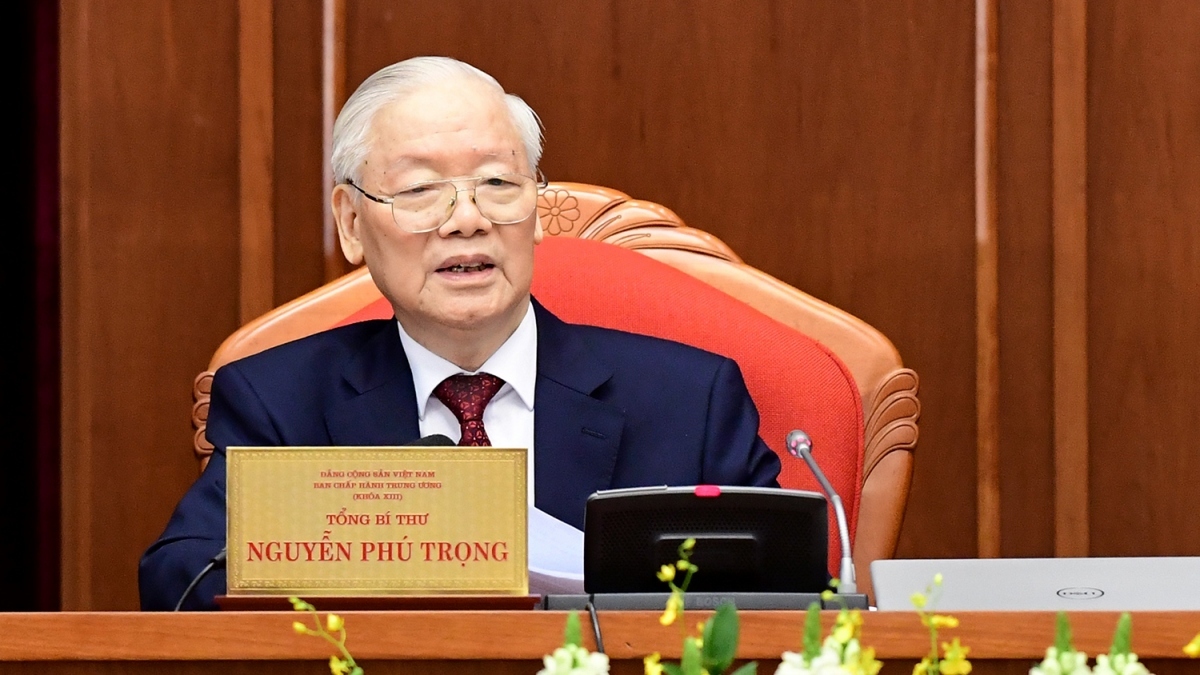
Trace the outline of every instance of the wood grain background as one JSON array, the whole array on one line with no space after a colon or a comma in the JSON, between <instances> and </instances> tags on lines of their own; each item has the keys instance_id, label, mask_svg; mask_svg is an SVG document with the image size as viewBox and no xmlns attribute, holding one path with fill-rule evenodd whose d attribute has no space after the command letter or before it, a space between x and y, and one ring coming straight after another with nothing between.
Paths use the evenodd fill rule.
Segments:
<instances>
[{"instance_id":1,"label":"wood grain background","mask_svg":"<svg viewBox=\"0 0 1200 675\"><path fill-rule=\"evenodd\" d=\"M1190 445L1200 428L1200 119L1200 7L1190 0L921 1L821 0L512 0L506 3L241 0L63 0L60 19L63 345L63 607L70 609L136 608L136 562L195 475L189 422L191 382L224 337L253 314L314 288L342 268L325 232L324 100L336 105L368 74L388 63L419 54L450 54L488 71L537 110L546 126L545 174L553 179L599 183L670 206L691 224L719 235L749 263L867 320L888 335L921 378L923 411L914 485L898 554L903 557L1200 554L1200 510L1188 503L1200 456ZM981 230L979 199L995 205Z\"/></svg>"}]
</instances>

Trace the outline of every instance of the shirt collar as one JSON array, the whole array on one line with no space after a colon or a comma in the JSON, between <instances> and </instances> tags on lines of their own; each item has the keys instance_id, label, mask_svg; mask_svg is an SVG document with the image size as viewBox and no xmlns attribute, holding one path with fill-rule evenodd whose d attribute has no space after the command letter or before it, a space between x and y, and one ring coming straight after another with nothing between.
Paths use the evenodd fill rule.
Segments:
<instances>
[{"instance_id":1,"label":"shirt collar","mask_svg":"<svg viewBox=\"0 0 1200 675\"><path fill-rule=\"evenodd\" d=\"M537 329L534 309L531 302L522 320L514 332L477 371L468 372L422 346L407 334L402 325L397 321L399 335L412 372L419 419L424 420L427 403L438 385L448 377L458 374L474 374L484 372L497 376L506 383L498 395L511 386L527 409L532 410L534 406L534 394L536 382Z\"/></svg>"}]
</instances>

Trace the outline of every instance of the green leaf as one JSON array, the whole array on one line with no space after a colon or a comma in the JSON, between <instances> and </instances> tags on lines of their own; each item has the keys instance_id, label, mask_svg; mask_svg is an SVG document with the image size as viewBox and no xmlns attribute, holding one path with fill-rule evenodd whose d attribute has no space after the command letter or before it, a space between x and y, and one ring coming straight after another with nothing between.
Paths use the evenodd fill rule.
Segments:
<instances>
[{"instance_id":1,"label":"green leaf","mask_svg":"<svg viewBox=\"0 0 1200 675\"><path fill-rule=\"evenodd\" d=\"M809 604L806 614L803 639L804 651L804 655L810 663L819 653L821 645L820 605L816 601Z\"/></svg>"},{"instance_id":2,"label":"green leaf","mask_svg":"<svg viewBox=\"0 0 1200 675\"><path fill-rule=\"evenodd\" d=\"M733 603L725 602L720 605L713 616L706 622L703 634L703 666L710 673L724 673L736 656L739 633L739 622L736 608Z\"/></svg>"},{"instance_id":3,"label":"green leaf","mask_svg":"<svg viewBox=\"0 0 1200 675\"><path fill-rule=\"evenodd\" d=\"M731 674L734 675L756 675L756 670L757 666L756 662L750 662L740 667Z\"/></svg>"},{"instance_id":4,"label":"green leaf","mask_svg":"<svg viewBox=\"0 0 1200 675\"><path fill-rule=\"evenodd\" d=\"M683 675L683 670L678 664L663 662L661 664L665 673L668 675Z\"/></svg>"},{"instance_id":5,"label":"green leaf","mask_svg":"<svg viewBox=\"0 0 1200 675\"><path fill-rule=\"evenodd\" d=\"M1073 651L1072 636L1071 628L1067 614L1061 611L1057 613L1056 628L1055 647L1059 654Z\"/></svg>"},{"instance_id":6,"label":"green leaf","mask_svg":"<svg viewBox=\"0 0 1200 675\"><path fill-rule=\"evenodd\" d=\"M684 675L700 675L704 669L702 663L702 658L700 649L697 645L695 638L689 637L684 639L683 650L680 665Z\"/></svg>"},{"instance_id":7,"label":"green leaf","mask_svg":"<svg viewBox=\"0 0 1200 675\"><path fill-rule=\"evenodd\" d=\"M1130 613L1124 611L1119 618L1112 645L1110 650L1110 654L1114 655L1131 653L1131 639L1132 621Z\"/></svg>"},{"instance_id":8,"label":"green leaf","mask_svg":"<svg viewBox=\"0 0 1200 675\"><path fill-rule=\"evenodd\" d=\"M567 617L564 633L564 645L582 646L581 624L577 611L572 610Z\"/></svg>"}]
</instances>

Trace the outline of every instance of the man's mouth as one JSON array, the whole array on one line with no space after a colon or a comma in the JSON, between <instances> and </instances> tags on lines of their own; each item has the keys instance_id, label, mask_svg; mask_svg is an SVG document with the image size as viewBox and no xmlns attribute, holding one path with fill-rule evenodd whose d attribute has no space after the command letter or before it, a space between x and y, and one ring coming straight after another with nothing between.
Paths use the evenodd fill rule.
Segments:
<instances>
[{"instance_id":1,"label":"man's mouth","mask_svg":"<svg viewBox=\"0 0 1200 675\"><path fill-rule=\"evenodd\" d=\"M494 267L494 265L490 263L477 263L479 264L465 265L456 265L440 268L437 270L438 272L461 273L470 273L483 271Z\"/></svg>"}]
</instances>

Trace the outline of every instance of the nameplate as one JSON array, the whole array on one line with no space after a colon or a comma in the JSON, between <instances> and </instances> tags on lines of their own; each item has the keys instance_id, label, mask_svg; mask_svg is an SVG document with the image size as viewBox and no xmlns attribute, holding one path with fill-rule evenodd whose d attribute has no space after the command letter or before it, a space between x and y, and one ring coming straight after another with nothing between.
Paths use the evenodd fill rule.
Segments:
<instances>
[{"instance_id":1,"label":"nameplate","mask_svg":"<svg viewBox=\"0 0 1200 675\"><path fill-rule=\"evenodd\" d=\"M227 448L227 591L229 595L337 595L528 594L526 450L493 448L315 447Z\"/></svg>"}]
</instances>

